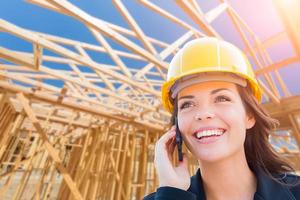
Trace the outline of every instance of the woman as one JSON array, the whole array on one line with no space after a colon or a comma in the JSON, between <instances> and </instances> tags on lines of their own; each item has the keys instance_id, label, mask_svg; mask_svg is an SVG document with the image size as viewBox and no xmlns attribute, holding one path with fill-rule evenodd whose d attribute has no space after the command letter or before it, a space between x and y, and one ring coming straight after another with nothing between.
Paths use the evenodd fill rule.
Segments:
<instances>
[{"instance_id":1,"label":"woman","mask_svg":"<svg viewBox=\"0 0 300 200\"><path fill-rule=\"evenodd\" d=\"M224 200L290 200L300 199L300 188L298 184L298 177L288 173L293 171L292 167L278 156L273 150L268 141L268 137L273 129L276 128L277 122L268 115L259 104L261 97L261 91L248 60L238 48L227 42L211 37L194 40L186 44L175 56L171 62L168 73L168 79L162 87L163 106L172 114L172 128L162 136L156 144L155 151L155 164L159 180L159 187L156 192L145 197L144 200L197 200ZM178 121L178 129L186 146L198 161L199 167L197 174L190 178L187 166L187 159L185 154L177 166L173 166L171 159L176 145L176 121Z\"/></svg>"}]
</instances>

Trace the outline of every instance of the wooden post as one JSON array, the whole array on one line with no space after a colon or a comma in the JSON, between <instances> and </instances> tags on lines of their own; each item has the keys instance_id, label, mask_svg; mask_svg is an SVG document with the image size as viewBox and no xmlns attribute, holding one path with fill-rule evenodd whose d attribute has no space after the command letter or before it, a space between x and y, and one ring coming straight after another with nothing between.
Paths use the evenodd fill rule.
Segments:
<instances>
[{"instance_id":1,"label":"wooden post","mask_svg":"<svg viewBox=\"0 0 300 200\"><path fill-rule=\"evenodd\" d=\"M82 200L84 200L83 199L74 182L65 168L62 164L57 151L50 143L39 122L36 118L30 106L28 101L22 93L18 93L17 97L30 120L43 141L46 149L49 154L55 163L57 169L61 174L64 180L65 180L69 187L75 199Z\"/></svg>"}]
</instances>

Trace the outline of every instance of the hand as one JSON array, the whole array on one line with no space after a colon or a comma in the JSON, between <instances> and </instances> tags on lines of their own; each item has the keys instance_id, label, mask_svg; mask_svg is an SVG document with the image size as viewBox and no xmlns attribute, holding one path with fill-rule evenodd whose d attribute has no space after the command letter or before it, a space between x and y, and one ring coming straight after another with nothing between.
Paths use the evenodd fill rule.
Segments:
<instances>
[{"instance_id":1,"label":"hand","mask_svg":"<svg viewBox=\"0 0 300 200\"><path fill-rule=\"evenodd\" d=\"M157 142L155 148L155 157L154 161L156 169L158 174L159 182L159 187L166 186L175 187L183 190L187 190L190 185L190 176L188 170L187 163L187 159L185 155L183 155L183 161L179 162L178 166L173 166L172 161L172 157L176 145L175 140L176 130L174 125L170 130L163 135Z\"/></svg>"}]
</instances>

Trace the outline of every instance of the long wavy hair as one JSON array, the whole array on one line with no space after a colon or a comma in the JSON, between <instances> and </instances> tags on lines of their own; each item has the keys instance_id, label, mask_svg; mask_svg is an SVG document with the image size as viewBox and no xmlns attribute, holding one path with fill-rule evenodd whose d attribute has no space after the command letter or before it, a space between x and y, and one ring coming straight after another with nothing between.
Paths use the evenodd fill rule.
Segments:
<instances>
[{"instance_id":1,"label":"long wavy hair","mask_svg":"<svg viewBox=\"0 0 300 200\"><path fill-rule=\"evenodd\" d=\"M289 164L287 160L279 156L277 152L272 147L268 140L271 133L279 126L279 122L268 114L265 109L261 106L252 93L251 89L248 87L244 88L237 85L238 91L242 100L245 109L247 113L254 117L256 121L255 125L250 129L246 129L246 137L244 145L246 157L249 168L253 170L258 169L262 170L272 179L282 184L287 185L275 176L280 175L289 172L295 172L294 168ZM177 105L177 97L173 102L174 108L171 119L170 126L174 125L178 110Z\"/></svg>"}]
</instances>

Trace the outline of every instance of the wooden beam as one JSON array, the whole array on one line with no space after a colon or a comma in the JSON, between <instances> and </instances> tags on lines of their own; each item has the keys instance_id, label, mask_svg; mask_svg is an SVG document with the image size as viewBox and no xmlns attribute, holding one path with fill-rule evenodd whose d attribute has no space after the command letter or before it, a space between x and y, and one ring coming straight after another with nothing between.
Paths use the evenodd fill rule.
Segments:
<instances>
[{"instance_id":1,"label":"wooden beam","mask_svg":"<svg viewBox=\"0 0 300 200\"><path fill-rule=\"evenodd\" d=\"M122 61L117 55L114 51L109 44L101 34L95 30L91 28L90 29L90 30L96 39L97 40L98 40L100 44L102 44L104 48L110 56L112 59L117 65L124 73L127 77L131 78L132 76L131 72L130 72Z\"/></svg>"},{"instance_id":2,"label":"wooden beam","mask_svg":"<svg viewBox=\"0 0 300 200\"><path fill-rule=\"evenodd\" d=\"M155 55L157 54L157 52L156 50L148 40L146 37L146 36L142 30L138 25L127 9L124 5L121 0L115 0L111 1L113 2L115 6L119 11L120 13L127 22L131 28L136 34L146 49L150 52Z\"/></svg>"},{"instance_id":3,"label":"wooden beam","mask_svg":"<svg viewBox=\"0 0 300 200\"><path fill-rule=\"evenodd\" d=\"M160 7L154 4L154 3L147 0L138 0L138 2L143 4L145 6L157 13L170 20L184 28L188 30L192 30L195 35L199 37L201 36L202 37L206 35L204 34L197 29L178 18L173 15L165 10L164 10Z\"/></svg>"},{"instance_id":4,"label":"wooden beam","mask_svg":"<svg viewBox=\"0 0 300 200\"><path fill-rule=\"evenodd\" d=\"M28 117L31 121L33 125L43 141L45 147L50 156L53 160L55 162L56 168L61 174L64 180L69 187L75 199L79 200L83 200L83 199L75 184L70 175L66 170L62 163L57 150L55 149L49 141L46 134L44 133L43 129L40 124L40 123L36 117L29 104L29 102L27 98L21 93L17 94L17 97Z\"/></svg>"},{"instance_id":5,"label":"wooden beam","mask_svg":"<svg viewBox=\"0 0 300 200\"><path fill-rule=\"evenodd\" d=\"M212 22L223 13L225 12L228 7L228 3L226 2L224 2L220 4L216 7L205 13L204 17L207 22L210 23Z\"/></svg>"},{"instance_id":6,"label":"wooden beam","mask_svg":"<svg viewBox=\"0 0 300 200\"><path fill-rule=\"evenodd\" d=\"M164 130L163 125L155 124L147 122L137 118L135 119L129 119L124 116L119 116L112 113L108 113L108 112L99 107L96 110L94 107L90 107L85 105L78 105L78 103L72 101L68 101L66 100L61 103L57 103L57 97L37 91L33 93L30 89L18 86L14 86L8 83L0 81L0 87L2 87L9 91L14 92L21 92L25 94L23 95L28 95L29 97L34 99L39 100L64 107L73 109L91 114L102 117L107 117L105 118L113 119L125 122L129 122L138 126L140 126L145 128L149 128L151 130L155 130L159 131Z\"/></svg>"},{"instance_id":7,"label":"wooden beam","mask_svg":"<svg viewBox=\"0 0 300 200\"><path fill-rule=\"evenodd\" d=\"M45 1L47 0L24 0L29 3L35 4L44 8L48 9L71 16L67 13L64 13L64 10L60 9L53 5L47 2ZM136 34L132 31L123 27L111 23L102 19L103 22L110 28L120 33L125 35L130 36L136 37ZM151 37L147 36L148 40L154 44L155 44L163 48L168 46L168 44L162 41L155 39ZM66 41L70 41L69 39L65 39L65 38L62 40Z\"/></svg>"},{"instance_id":8,"label":"wooden beam","mask_svg":"<svg viewBox=\"0 0 300 200\"><path fill-rule=\"evenodd\" d=\"M300 22L300 16L299 12L300 6L299 1L295 0L283 1L277 0L273 1L273 2L283 22L284 27L285 27L292 45L298 57L300 57L300 38L299 34L300 30L299 26Z\"/></svg>"},{"instance_id":9,"label":"wooden beam","mask_svg":"<svg viewBox=\"0 0 300 200\"><path fill-rule=\"evenodd\" d=\"M140 55L146 59L150 62L152 62L162 68L167 68L167 65L163 62L160 61L153 55L126 38L121 35L110 28L109 28L105 22L97 18L93 17L77 7L65 0L45 0L49 3L50 3L60 9L63 10L63 14L69 14L73 16L75 18L84 23L88 26L91 27L113 39L125 47L131 50L137 54Z\"/></svg>"},{"instance_id":10,"label":"wooden beam","mask_svg":"<svg viewBox=\"0 0 300 200\"><path fill-rule=\"evenodd\" d=\"M37 44L33 44L33 55L34 55L33 59L35 67L35 69L37 69L38 70L42 62L42 60L43 50L41 46Z\"/></svg>"},{"instance_id":11,"label":"wooden beam","mask_svg":"<svg viewBox=\"0 0 300 200\"><path fill-rule=\"evenodd\" d=\"M119 95L107 89L98 87L98 86L92 84L87 82L81 82L58 72L49 68L42 66L41 65L39 70L48 74L50 74L58 78L59 79L67 81L83 86L96 92L99 92L113 97L122 101L126 101L134 105L136 105L146 108L144 109L149 109L154 111L156 110L152 107L138 102L130 99L123 95ZM17 79L22 82L32 85L40 86L48 90L52 91L61 92L54 86L43 83L30 79L30 80L20 76L13 76L7 73L1 72L0 73L1 75L5 77L5 76L10 78L13 79ZM160 93L156 92L154 93L156 93L160 95ZM152 90L149 87L148 90ZM134 86L137 87L139 86Z\"/></svg>"},{"instance_id":12,"label":"wooden beam","mask_svg":"<svg viewBox=\"0 0 300 200\"><path fill-rule=\"evenodd\" d=\"M88 66L92 68L102 72L108 75L123 81L134 86L142 89L145 91L155 95L159 96L161 95L159 92L151 90L148 88L140 84L138 84L129 78L121 74L114 72L109 69L104 69L97 63L92 60L88 59L69 50L63 47L52 42L46 40L37 35L31 33L26 30L16 26L1 19L0 20L0 27L4 29L4 30L8 32L16 35L26 40L31 42L35 42L48 49L54 52L59 54L77 61L78 62L83 65Z\"/></svg>"},{"instance_id":13,"label":"wooden beam","mask_svg":"<svg viewBox=\"0 0 300 200\"><path fill-rule=\"evenodd\" d=\"M32 57L25 56L24 54L18 52L12 51L6 48L2 47L0 47L0 58L2 58L11 62L18 64L27 66L33 69L37 68Z\"/></svg>"},{"instance_id":14,"label":"wooden beam","mask_svg":"<svg viewBox=\"0 0 300 200\"><path fill-rule=\"evenodd\" d=\"M258 77L258 75L262 75L270 72L276 70L286 67L289 67L287 66L296 62L299 62L300 61L300 57L296 56L298 57L289 57L272 64L263 68L255 70L255 73Z\"/></svg>"},{"instance_id":15,"label":"wooden beam","mask_svg":"<svg viewBox=\"0 0 300 200\"><path fill-rule=\"evenodd\" d=\"M237 30L243 41L250 53L250 54L254 60L254 61L259 68L263 68L263 66L261 62L258 58L253 48L250 44L250 42L247 38L247 37L239 23L240 23L245 27L246 27L248 31L250 31L251 34L254 35L253 33L243 20L240 17L230 5L227 10L227 12L229 15L233 23ZM264 76L271 89L272 90L267 89L267 87L263 84L264 89L265 91L269 90L268 91L267 95L270 95L271 100L275 100L279 98L279 93L273 81L272 77L267 74L264 74ZM224 2L226 1L222 0L220 1Z\"/></svg>"},{"instance_id":16,"label":"wooden beam","mask_svg":"<svg viewBox=\"0 0 300 200\"><path fill-rule=\"evenodd\" d=\"M204 17L203 13L199 13L189 2L189 0L175 0L175 1L180 8L199 26L208 36L211 36L220 38L219 34L206 22Z\"/></svg>"}]
</instances>

